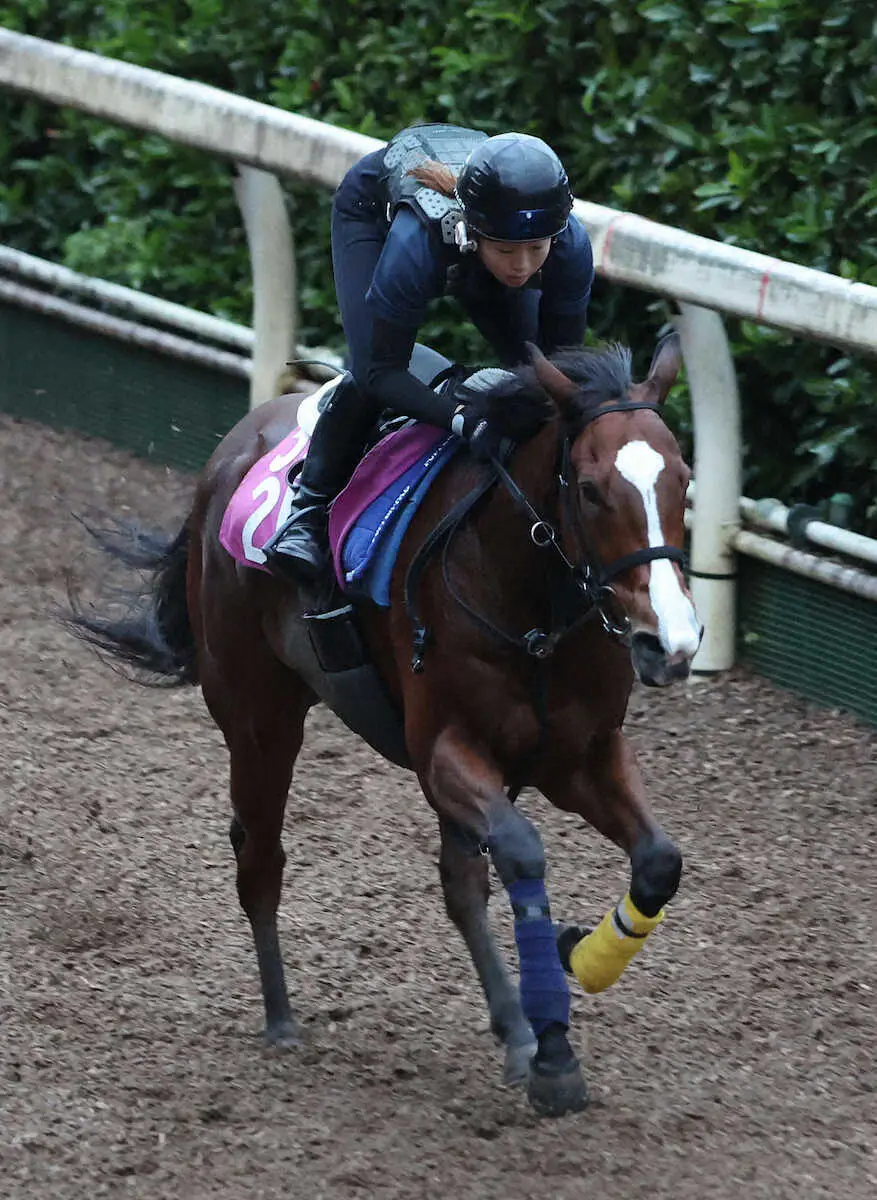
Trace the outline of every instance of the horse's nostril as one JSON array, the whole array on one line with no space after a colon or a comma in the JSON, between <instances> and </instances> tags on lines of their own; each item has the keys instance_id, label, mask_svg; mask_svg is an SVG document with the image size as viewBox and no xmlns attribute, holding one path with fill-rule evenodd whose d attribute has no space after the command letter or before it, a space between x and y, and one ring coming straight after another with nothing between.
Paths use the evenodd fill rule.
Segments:
<instances>
[{"instance_id":1,"label":"horse's nostril","mask_svg":"<svg viewBox=\"0 0 877 1200\"><path fill-rule=\"evenodd\" d=\"M644 632L638 632L632 637L633 644L639 653L649 656L664 657L665 653L662 645L658 637L652 633Z\"/></svg>"}]
</instances>

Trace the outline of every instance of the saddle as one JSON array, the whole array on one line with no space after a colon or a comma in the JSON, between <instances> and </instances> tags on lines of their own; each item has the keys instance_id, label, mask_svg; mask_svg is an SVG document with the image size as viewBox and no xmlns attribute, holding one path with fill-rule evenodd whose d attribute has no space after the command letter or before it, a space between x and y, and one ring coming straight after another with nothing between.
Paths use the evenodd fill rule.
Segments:
<instances>
[{"instance_id":1,"label":"saddle","mask_svg":"<svg viewBox=\"0 0 877 1200\"><path fill-rule=\"evenodd\" d=\"M385 413L375 426L364 457L330 508L329 535L337 585L342 593L388 607L391 569L406 529L437 474L462 445L461 439L437 427ZM220 527L220 543L242 565L266 571L263 547L288 518L292 503L294 481L307 453L310 437L336 385L335 378L302 400L296 415L297 424L278 445L250 468L229 502ZM430 348L417 344L409 368L422 382L437 389L459 375L474 390L489 388L506 373L491 369L474 372L457 366Z\"/></svg>"},{"instance_id":2,"label":"saddle","mask_svg":"<svg viewBox=\"0 0 877 1200\"><path fill-rule=\"evenodd\" d=\"M329 532L334 568L333 578L284 631L284 658L343 721L383 755L400 765L409 766L401 716L371 658L360 630L356 607L365 601L387 608L394 563L408 526L438 473L462 446L461 438L433 426L390 415L379 421L366 454L330 509ZM297 411L297 423L290 433L248 471L228 504L220 529L220 543L242 565L266 572L263 547L289 515L293 494L291 483L306 455L311 433L336 384L333 379L303 400ZM437 352L417 343L409 369L428 386L439 387L459 369ZM471 374L461 369L472 389L490 388L505 372L489 369Z\"/></svg>"}]
</instances>

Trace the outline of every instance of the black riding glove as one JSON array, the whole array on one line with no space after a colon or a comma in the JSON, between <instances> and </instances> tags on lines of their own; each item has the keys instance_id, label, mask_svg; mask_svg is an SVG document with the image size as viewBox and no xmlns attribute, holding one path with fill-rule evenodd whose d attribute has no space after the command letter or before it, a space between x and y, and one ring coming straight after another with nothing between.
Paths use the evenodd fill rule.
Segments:
<instances>
[{"instance_id":1,"label":"black riding glove","mask_svg":"<svg viewBox=\"0 0 877 1200\"><path fill-rule=\"evenodd\" d=\"M451 431L467 441L470 452L477 461L486 462L499 455L502 438L491 426L487 417L486 406L483 394L459 386L455 389L454 398L457 402L450 424Z\"/></svg>"}]
</instances>

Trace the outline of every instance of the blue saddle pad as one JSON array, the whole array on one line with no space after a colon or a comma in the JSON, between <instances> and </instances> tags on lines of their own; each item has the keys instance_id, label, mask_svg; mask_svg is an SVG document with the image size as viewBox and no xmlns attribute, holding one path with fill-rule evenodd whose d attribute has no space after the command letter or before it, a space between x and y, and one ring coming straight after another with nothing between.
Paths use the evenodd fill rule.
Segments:
<instances>
[{"instance_id":1,"label":"blue saddle pad","mask_svg":"<svg viewBox=\"0 0 877 1200\"><path fill-rule=\"evenodd\" d=\"M381 607L389 607L391 576L398 552L409 524L437 474L463 443L458 437L449 434L393 482L393 484L366 507L348 533L342 549L341 560L345 592L357 598L369 599Z\"/></svg>"}]
</instances>

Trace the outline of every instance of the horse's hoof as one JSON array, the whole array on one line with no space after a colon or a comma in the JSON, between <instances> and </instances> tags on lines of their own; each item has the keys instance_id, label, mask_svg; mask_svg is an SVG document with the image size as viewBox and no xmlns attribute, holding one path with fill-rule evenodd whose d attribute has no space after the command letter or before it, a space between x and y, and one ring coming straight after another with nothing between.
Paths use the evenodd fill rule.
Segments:
<instances>
[{"instance_id":1,"label":"horse's hoof","mask_svg":"<svg viewBox=\"0 0 877 1200\"><path fill-rule=\"evenodd\" d=\"M578 943L586 936L593 931L591 927L556 922L554 926L558 954L564 971L570 975L574 974L570 961L570 955Z\"/></svg>"},{"instance_id":2,"label":"horse's hoof","mask_svg":"<svg viewBox=\"0 0 877 1200\"><path fill-rule=\"evenodd\" d=\"M578 1063L561 1074L547 1073L540 1069L534 1061L530 1068L527 1090L528 1101L538 1116L555 1118L584 1110L587 1106L589 1098L586 1084Z\"/></svg>"},{"instance_id":3,"label":"horse's hoof","mask_svg":"<svg viewBox=\"0 0 877 1200\"><path fill-rule=\"evenodd\" d=\"M548 1117L558 1117L583 1110L588 1104L588 1093L579 1063L568 1040L566 1027L558 1023L547 1026L538 1036L538 1049L530 1067L527 1091L530 1104L538 1115Z\"/></svg>"},{"instance_id":4,"label":"horse's hoof","mask_svg":"<svg viewBox=\"0 0 877 1200\"><path fill-rule=\"evenodd\" d=\"M265 1028L263 1036L265 1047L276 1050L285 1050L298 1048L303 1044L301 1030L294 1020L289 1019Z\"/></svg>"},{"instance_id":5,"label":"horse's hoof","mask_svg":"<svg viewBox=\"0 0 877 1200\"><path fill-rule=\"evenodd\" d=\"M529 1079L531 1062L537 1051L537 1042L532 1041L507 1046L506 1051L503 1076L503 1081L506 1086L513 1087L523 1086Z\"/></svg>"}]
</instances>

